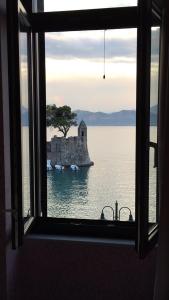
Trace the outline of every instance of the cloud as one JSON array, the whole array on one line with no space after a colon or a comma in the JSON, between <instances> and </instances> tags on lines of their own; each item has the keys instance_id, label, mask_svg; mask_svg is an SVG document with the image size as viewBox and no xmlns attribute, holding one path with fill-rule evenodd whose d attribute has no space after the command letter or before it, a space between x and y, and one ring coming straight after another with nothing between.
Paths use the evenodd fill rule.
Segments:
<instances>
[{"instance_id":1,"label":"cloud","mask_svg":"<svg viewBox=\"0 0 169 300\"><path fill-rule=\"evenodd\" d=\"M56 104L56 106L61 106L65 105L64 97L60 95L58 95L52 94L50 97L50 99L48 99L48 104Z\"/></svg>"},{"instance_id":2,"label":"cloud","mask_svg":"<svg viewBox=\"0 0 169 300\"><path fill-rule=\"evenodd\" d=\"M153 63L157 63L158 65L159 59L160 43L160 29L158 28L154 28L151 32L151 62Z\"/></svg>"},{"instance_id":3,"label":"cloud","mask_svg":"<svg viewBox=\"0 0 169 300\"><path fill-rule=\"evenodd\" d=\"M93 31L93 38L91 38L91 33L89 38L85 37L79 38L81 37L76 38L75 36L67 35L62 36L61 34L56 34L52 38L51 35L46 35L46 57L56 59L68 60L69 59L88 59L97 61L103 59L104 53L104 45L103 34L101 38L95 38ZM121 61L132 62L136 60L136 38L132 37L128 39L117 37L113 38L107 33L106 41L105 46L106 58L111 59L117 62Z\"/></svg>"},{"instance_id":4,"label":"cloud","mask_svg":"<svg viewBox=\"0 0 169 300\"><path fill-rule=\"evenodd\" d=\"M123 109L135 108L136 98L136 82L131 78L121 78L121 80L117 79L119 78L113 80L109 79L103 80L103 78L90 80L75 80L61 81L57 82L55 81L51 81L47 83L47 103L51 104L56 103L55 100L59 95L64 95L64 104L68 105L74 110L78 109L94 111L101 111L110 112L117 111Z\"/></svg>"},{"instance_id":5,"label":"cloud","mask_svg":"<svg viewBox=\"0 0 169 300\"><path fill-rule=\"evenodd\" d=\"M137 0L93 0L92 1L90 0L81 1L77 0L66 0L58 1L48 0L44 0L45 7L45 11L57 11L68 10L87 9L100 8L117 7L132 6L137 5Z\"/></svg>"},{"instance_id":6,"label":"cloud","mask_svg":"<svg viewBox=\"0 0 169 300\"><path fill-rule=\"evenodd\" d=\"M136 30L111 30L106 31L106 66L103 60L104 48L103 31L68 32L58 33L52 33L46 34L46 59L47 103L56 103L58 106L60 99L74 110L79 109L94 111L103 111L108 112L117 111L121 109L126 109L135 108L136 96ZM104 67L106 68L106 80L103 80Z\"/></svg>"}]
</instances>

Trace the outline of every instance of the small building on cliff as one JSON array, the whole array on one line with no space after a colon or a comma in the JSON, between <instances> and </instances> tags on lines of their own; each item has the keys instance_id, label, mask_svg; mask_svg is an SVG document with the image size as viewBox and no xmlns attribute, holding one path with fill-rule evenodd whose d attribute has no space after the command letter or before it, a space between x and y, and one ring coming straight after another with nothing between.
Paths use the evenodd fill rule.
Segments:
<instances>
[{"instance_id":1,"label":"small building on cliff","mask_svg":"<svg viewBox=\"0 0 169 300\"><path fill-rule=\"evenodd\" d=\"M67 138L54 136L49 143L48 141L47 144L47 159L51 161L51 165L54 167L56 164L64 166L69 166L73 164L75 164L78 166L90 166L94 164L90 159L88 151L87 142L87 127L84 121L81 121L78 128L78 136L69 137Z\"/></svg>"}]
</instances>

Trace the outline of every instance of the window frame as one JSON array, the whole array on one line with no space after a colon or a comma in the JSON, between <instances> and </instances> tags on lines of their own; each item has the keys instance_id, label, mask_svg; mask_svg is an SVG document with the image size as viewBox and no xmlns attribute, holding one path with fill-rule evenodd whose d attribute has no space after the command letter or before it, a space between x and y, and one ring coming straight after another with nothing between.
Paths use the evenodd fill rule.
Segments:
<instances>
[{"instance_id":1,"label":"window frame","mask_svg":"<svg viewBox=\"0 0 169 300\"><path fill-rule=\"evenodd\" d=\"M33 63L32 56L33 52L32 45L32 35L29 17L20 1L8 1L7 9L8 13L8 59L9 63L8 67L9 71L9 90L10 112L10 121L11 161L11 181L12 201L11 205L12 209L11 217L12 225L12 248L15 249L21 246L23 242L23 237L34 219L35 213L35 170L34 166L35 160L34 154L35 146L34 117L34 105L33 82L34 82L33 75ZM29 157L30 175L30 216L23 218L23 201L22 178L22 155L21 132L21 109L20 64L19 36L21 27L25 29L27 36L28 64L28 103L29 125L29 151L30 159Z\"/></svg>"},{"instance_id":2,"label":"window frame","mask_svg":"<svg viewBox=\"0 0 169 300\"><path fill-rule=\"evenodd\" d=\"M9 81L9 87L10 117L10 133L11 149L14 149L11 152L11 186L12 204L11 202L12 211L16 214L12 214L11 218L12 220L12 246L14 250L22 244L23 233L22 206L22 173L20 160L21 158L21 137L20 133L17 137L17 133L20 132L21 117L20 110L20 93L19 76L20 78L19 69L19 52L18 33L19 24L18 21L18 7L16 1L8 2L7 1L8 21L8 57L9 65L8 67L10 76ZM15 78L19 79L15 81L12 80ZM17 139L17 144L15 143ZM9 50L12 49L13 51ZM17 200L20 199L20 201Z\"/></svg>"},{"instance_id":3,"label":"window frame","mask_svg":"<svg viewBox=\"0 0 169 300\"><path fill-rule=\"evenodd\" d=\"M149 1L140 0L138 6L140 23L138 29L138 41L137 64L137 88L136 129L136 205L136 220L137 224L136 249L140 257L144 258L147 254L154 246L158 240L158 219L156 224L151 226L149 223L149 162L150 136L150 101L151 59L151 28L154 26L161 26L161 12L155 1L147 0ZM156 206L159 206L159 202L158 179L157 181L157 185ZM158 107L159 105L159 98L158 100ZM157 131L158 129L158 122L157 124ZM159 55L159 61L160 59L160 53ZM159 134L158 136L158 142L159 140ZM157 175L158 173L158 167L157 169Z\"/></svg>"},{"instance_id":4,"label":"window frame","mask_svg":"<svg viewBox=\"0 0 169 300\"><path fill-rule=\"evenodd\" d=\"M44 32L65 31L94 30L92 29L99 30L109 29L132 28L136 28L137 20L137 7L125 8L101 9L65 12L33 13L32 16L33 32L42 32L44 33L40 33L41 45L40 43L43 61L40 64L44 71L45 69L45 47ZM46 164L42 170L43 174L43 186L46 190L45 193L46 199L44 196L43 201L42 212L43 220L38 217L36 225L38 228L42 226L43 230L38 232L44 232L44 222L46 225L46 231L50 236L51 232L51 228L50 224L53 224L53 228L55 228L55 232L58 232L57 228L60 228L59 234L65 234L65 226L67 228L66 232L70 234L69 228L71 225L71 234L77 234L77 230L82 235L90 235L92 228L95 228L95 234L98 235L97 231L96 220L74 219L67 219L51 218L47 217L47 192ZM135 222L132 223L127 221L126 222L118 221L103 221L99 220L98 222L103 226L99 226L100 236L103 234L108 235L111 239L117 237L124 239L134 239L136 231ZM45 78L42 78L40 87L42 91L46 91L46 82ZM44 140L41 154L46 163L46 142L44 148ZM46 98L40 105L42 110L46 115ZM42 119L41 127L44 133L43 138L46 132L46 123L44 127L44 119ZM123 19L123 24L118 20ZM123 229L126 228L128 235ZM134 18L131 18L131 13L133 14ZM98 26L93 26L95 22ZM114 224L111 228L110 224ZM33 231L36 231L35 226ZM108 15L108 22L107 19L107 13ZM87 24L85 23L87 18ZM42 150L45 149L45 152ZM52 230L53 234L54 230Z\"/></svg>"},{"instance_id":5,"label":"window frame","mask_svg":"<svg viewBox=\"0 0 169 300\"><path fill-rule=\"evenodd\" d=\"M150 12L151 0L140 0L137 7L128 7L104 9L95 9L79 11L34 13L28 15L33 35L33 84L34 98L32 107L33 139L34 150L33 153L35 209L33 217L30 222L26 226L25 232L29 229L32 233L36 232L44 234L45 230L47 234L77 234L87 236L91 234L91 229L94 234L103 234L111 238L132 239L136 239L136 248L142 258L156 239L158 228L151 235L156 238L149 239L147 222L148 218L147 186L148 180L147 166L146 165L149 159L147 152L148 148L149 108L148 109L149 102L150 76L150 46L151 42L149 33L149 29L153 26L159 25L159 12L156 6L152 6L156 13ZM137 95L136 118L137 136L136 145L136 221L132 223L128 222L74 219L55 219L47 217L47 186L46 163L46 121L46 91L45 66L45 45L44 32L91 30L119 29L121 28L138 28L137 43ZM11 136L12 145L14 145L16 140L16 134L20 127L20 118L18 121L18 108L20 95L16 88L19 84L18 80L19 76L18 69L19 62L18 51L18 15L17 6L18 0L14 0L10 6L14 12L10 18L9 28L15 27L9 36L9 44L15 45L14 52L9 60L11 62L15 61L10 82L12 88L11 107L14 117L11 114L11 124L14 125ZM17 199L22 199L21 183L22 179L21 166L19 163L17 167L13 172L13 180L17 174L18 181L12 182L13 190L13 209L17 211L17 218L13 218L13 234L15 242L15 247L21 244L23 238L22 201ZM21 141L19 141L15 151L11 153L11 164L13 168L20 159L21 155ZM42 1L40 1L42 5L39 10L43 11L43 6ZM16 76L15 85L11 82ZM146 56L144 59L145 53L144 53L146 46ZM145 79L141 76L145 73ZM19 242L16 243L16 235ZM145 95L145 101L142 100Z\"/></svg>"},{"instance_id":6,"label":"window frame","mask_svg":"<svg viewBox=\"0 0 169 300\"><path fill-rule=\"evenodd\" d=\"M23 224L24 222L23 228L25 234L26 232L34 218L35 214L35 176L34 171L35 171L34 167L35 161L34 152L35 146L35 142L34 135L35 137L34 124L34 93L33 86L34 88L33 67L33 36L31 30L31 26L30 22L29 17L21 3L22 2L18 2L18 24L19 28L18 35L18 46L20 42L20 38L19 36L22 31L26 33L27 35L27 42L28 76L28 105L29 127L29 155L30 185L29 190L30 188L30 215L29 212L27 217L23 217ZM20 91L21 91L21 80L19 77L19 81ZM20 93L20 108L21 106L21 92ZM20 50L19 52L19 65L20 63ZM21 159L21 170L22 168L22 157ZM23 196L22 198L22 208L23 206ZM20 127L22 127L22 125L20 122ZM20 69L19 72L20 74ZM22 140L22 135L21 138ZM23 182L22 185L23 187ZM23 207L22 210L23 212Z\"/></svg>"}]
</instances>

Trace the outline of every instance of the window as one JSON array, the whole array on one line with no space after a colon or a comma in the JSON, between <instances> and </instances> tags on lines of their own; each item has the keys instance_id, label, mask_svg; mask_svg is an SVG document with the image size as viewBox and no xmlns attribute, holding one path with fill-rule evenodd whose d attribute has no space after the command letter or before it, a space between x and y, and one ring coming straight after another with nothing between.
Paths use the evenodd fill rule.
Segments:
<instances>
[{"instance_id":1,"label":"window","mask_svg":"<svg viewBox=\"0 0 169 300\"><path fill-rule=\"evenodd\" d=\"M158 163L158 110L158 95L159 65L160 43L160 27L152 27L151 30L151 66L150 89L150 137L149 170L149 223L158 223L159 215L158 189L158 173L157 169Z\"/></svg>"},{"instance_id":2,"label":"window","mask_svg":"<svg viewBox=\"0 0 169 300\"><path fill-rule=\"evenodd\" d=\"M116 30L78 31L72 32L46 33L45 37L46 69L46 97L47 105L61 107L68 105L77 115L77 125L70 128L65 139L62 132L58 131L58 127L47 127L47 139L51 149L47 153L47 159L52 163L52 170L47 170L47 195L48 217L99 220L104 206L111 206L104 209L105 219L112 220L112 208L115 213L115 203L118 202L118 214L115 218L121 221L128 221L130 213L135 220L135 136L136 102L136 49L137 33L136 29L118 29ZM80 168L77 172L70 168L75 164ZM60 167L65 169L60 171ZM82 141L81 136L85 137ZM81 125L83 120L85 124Z\"/></svg>"},{"instance_id":3,"label":"window","mask_svg":"<svg viewBox=\"0 0 169 300\"><path fill-rule=\"evenodd\" d=\"M21 89L20 93L21 97L21 133L22 155L22 189L23 197L22 195L23 201L23 214L25 218L29 216L31 214L30 187L30 138L29 140L30 132L30 128L29 105L29 86L28 88L29 80L29 76L28 71L29 73L28 67L29 69L28 62L28 36L27 32L21 32L20 35L20 75Z\"/></svg>"},{"instance_id":4,"label":"window","mask_svg":"<svg viewBox=\"0 0 169 300\"><path fill-rule=\"evenodd\" d=\"M35 218L32 227L34 232L61 233L119 238L137 238L137 249L143 256L149 247L152 235L155 237L158 230L158 213L159 209L158 196L158 180L157 161L158 147L157 120L158 88L154 89L157 85L159 75L160 13L153 1L143 2L139 1L138 8L134 2L127 3L130 7L121 7L117 8L97 9L99 7L80 7L81 11L75 10L70 12L67 5L67 12L59 12L60 8L56 12L34 13L26 17L29 21L27 25L32 32L31 46L28 51L34 53L30 60L32 73L28 80L33 84L28 86L28 91L33 94L30 110L32 133L27 141L32 145L30 153L31 159L27 156L26 160L33 162L33 171L30 171L30 190L34 192L29 205L36 208L30 212ZM46 133L46 103L51 104L52 99L55 95L57 105L62 102L63 95L69 99L77 97L74 89L70 90L73 85L79 88L79 82L73 79L74 74L85 83L85 76L90 75L85 89L80 92L81 97L90 92L94 87L94 80L92 83L92 74L96 73L100 74L100 90L105 95L110 82L109 77L115 79L112 74L125 75L124 59L123 53L127 54L127 60L131 63L127 72L133 75L136 70L135 60L136 54L136 38L137 40L137 84L129 91L134 100L135 88L137 95L136 107L133 115L133 106L127 103L133 117L132 126L136 121L136 159L133 145L129 155L126 139L126 146L122 145L124 160L122 164L123 168L119 173L124 175L124 188L123 195L112 195L113 199L120 200L119 207L115 206L111 212L101 210L104 206L112 206L111 197L107 197L108 193L112 194L110 170L107 170L107 186L104 192L99 181L94 182L99 192L92 197L92 193L97 189L92 187L92 175L96 178L99 173L94 167L81 173L70 173L70 169L62 173L46 172L46 159L49 163L48 168L60 166L59 159L51 167L52 152L56 151L61 162L62 150L61 139L57 138L57 142L52 144L49 139L46 147L46 140L50 133ZM18 71L19 67L18 46L19 40L16 32L17 24L14 28L15 39L11 41L15 46L17 60L12 68L15 75L12 79L21 87L24 81L20 83ZM79 144L84 142L88 132L83 121L79 130ZM116 40L120 35L123 40L121 44L121 55L114 55ZM91 199L98 198L102 195L101 206L96 203L86 206L89 195ZM22 236L22 213L19 209L18 232ZM13 86L15 92L11 97L17 94L20 100L17 104L16 116L22 105L22 99ZM72 203L80 198L81 204L77 213L73 208ZM12 130L15 142L17 129L21 127L21 119ZM122 109L119 99L109 105L116 105L117 111ZM127 135L119 131L119 140L124 143ZM13 187L20 196L21 189L14 180ZM135 145L135 131L134 127L129 131ZM85 58L87 48L90 59L84 60L78 55L82 53ZM110 136L108 126L101 136ZM14 162L21 157L21 152L15 153ZM136 184L134 189L134 174L133 170L136 165ZM23 180L23 174L18 166L18 177ZM96 100L90 101L90 107L98 105ZM69 141L65 139L64 143L65 151L67 151ZM77 194L76 200L72 191L73 183ZM13 20L17 13L17 8L13 7ZM21 143L23 139L20 134L20 143L17 148L22 150ZM68 202L64 206L62 199L63 194ZM121 69L114 64L121 60ZM55 75L53 87L50 82L54 73ZM17 208L17 197L14 197L15 210ZM73 137L70 143L75 143L76 137L73 133ZM130 35L130 43L123 43ZM55 62L48 57L57 56ZM152 162L155 163L155 173L152 169ZM131 178L125 171L129 172L132 167ZM72 111L80 107L72 105ZM125 221L129 209L129 219ZM45 51L46 53L46 73L45 70ZM111 150L108 144L105 151ZM120 209L121 206L125 208L123 213ZM131 196L131 205L127 204ZM92 128L91 135L96 134ZM110 152L107 156L111 162ZM114 180L118 173L116 168ZM125 90L125 79L122 83ZM104 212L107 220L103 220ZM64 188L68 182L69 188ZM65 79L66 85L61 84ZM131 214L135 215L134 222ZM69 84L70 77L73 82ZM152 138L156 135L156 141ZM97 139L100 143L100 135ZM101 145L98 151L102 151ZM136 205L133 203L136 197ZM65 105L70 104L63 101ZM88 188L90 182L90 193ZM87 208L87 214L84 208ZM52 70L53 74L48 71Z\"/></svg>"},{"instance_id":5,"label":"window","mask_svg":"<svg viewBox=\"0 0 169 300\"><path fill-rule=\"evenodd\" d=\"M141 256L144 256L149 249L155 244L157 240L159 213L158 177L158 142L159 138L158 133L158 87L159 73L160 33L159 28L161 20L160 12L157 8L156 4L153 1L146 4L140 2L140 10L142 13L142 17L138 31L138 51L137 62L138 66L137 79L137 136L136 134L137 143L136 172L136 204L138 228L137 243L137 248ZM142 47L140 42L144 42L144 47ZM152 159L153 161L153 169L152 166ZM154 24L151 23L153 19ZM152 18L149 18L150 14Z\"/></svg>"}]
</instances>

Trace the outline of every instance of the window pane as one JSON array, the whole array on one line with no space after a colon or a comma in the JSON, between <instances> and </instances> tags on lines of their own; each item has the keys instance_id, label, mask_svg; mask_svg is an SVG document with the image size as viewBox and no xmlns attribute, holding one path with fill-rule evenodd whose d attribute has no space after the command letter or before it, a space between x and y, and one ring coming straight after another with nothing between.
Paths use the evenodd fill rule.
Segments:
<instances>
[{"instance_id":1,"label":"window pane","mask_svg":"<svg viewBox=\"0 0 169 300\"><path fill-rule=\"evenodd\" d=\"M69 11L73 10L90 9L104 8L121 7L136 6L137 4L137 0L91 0L80 1L78 0L66 0L58 1L48 0L44 0L44 11Z\"/></svg>"},{"instance_id":2,"label":"window pane","mask_svg":"<svg viewBox=\"0 0 169 300\"><path fill-rule=\"evenodd\" d=\"M30 160L29 137L29 108L28 85L28 46L27 33L21 31L20 36L20 75L21 97L21 132L22 154L22 182L23 204L23 213L24 217L27 217L30 212Z\"/></svg>"},{"instance_id":3,"label":"window pane","mask_svg":"<svg viewBox=\"0 0 169 300\"><path fill-rule=\"evenodd\" d=\"M159 55L160 35L160 31L159 27L153 27L151 31L151 80L150 89L151 87L150 94L150 140L149 173L149 222L153 223L157 221L157 215L156 217L157 211L157 169L157 139L158 105L158 89L159 83L158 85L159 75Z\"/></svg>"},{"instance_id":4,"label":"window pane","mask_svg":"<svg viewBox=\"0 0 169 300\"><path fill-rule=\"evenodd\" d=\"M67 104L77 115L77 121L79 128L72 126L68 132L67 138L63 138L63 133L52 127L47 127L47 151L48 165L47 178L48 216L64 218L99 219L104 206L111 206L115 209L115 202L118 201L119 208L124 207L130 207L134 218L135 210L135 152L136 78L136 28L124 30L90 31L80 32L50 33L46 34L46 75L47 105L55 105L60 108ZM121 209L121 220L129 220L129 209ZM49 125L53 115L48 106L47 113L47 124ZM104 210L106 218L112 219L112 210L108 208ZM75 171L70 168L71 163L79 166L79 170ZM56 169L55 165L61 165L65 167L62 171ZM94 162L94 166L83 166L90 164L90 160ZM60 120L58 114L56 120Z\"/></svg>"}]
</instances>

